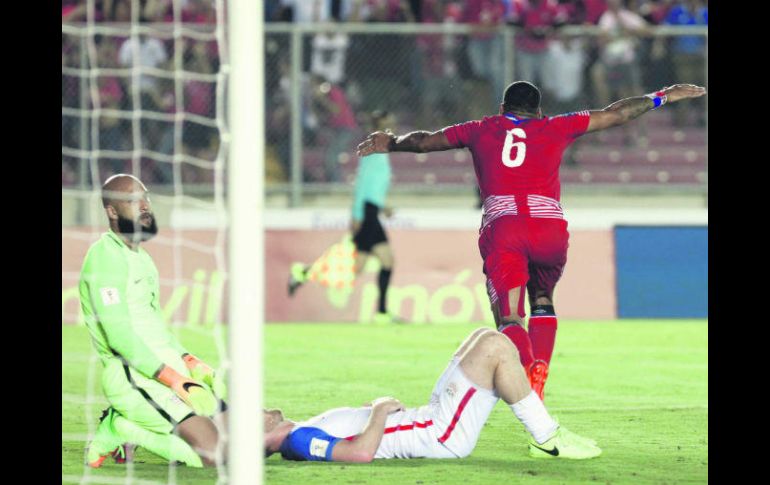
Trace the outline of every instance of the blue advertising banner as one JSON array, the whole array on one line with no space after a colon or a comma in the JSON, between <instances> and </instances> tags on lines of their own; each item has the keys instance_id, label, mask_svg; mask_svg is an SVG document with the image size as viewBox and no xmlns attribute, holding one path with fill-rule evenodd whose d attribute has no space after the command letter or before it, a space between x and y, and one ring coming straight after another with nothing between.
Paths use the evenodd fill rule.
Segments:
<instances>
[{"instance_id":1,"label":"blue advertising banner","mask_svg":"<svg viewBox=\"0 0 770 485\"><path fill-rule=\"evenodd\" d=\"M614 229L617 284L618 318L704 318L708 316L708 226L618 226Z\"/></svg>"}]
</instances>

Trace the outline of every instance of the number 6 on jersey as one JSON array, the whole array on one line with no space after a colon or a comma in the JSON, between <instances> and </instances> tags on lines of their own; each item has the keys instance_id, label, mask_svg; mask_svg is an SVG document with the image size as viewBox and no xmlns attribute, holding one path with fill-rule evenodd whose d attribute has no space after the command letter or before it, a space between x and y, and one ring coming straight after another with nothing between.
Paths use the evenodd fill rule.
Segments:
<instances>
[{"instance_id":1,"label":"number 6 on jersey","mask_svg":"<svg viewBox=\"0 0 770 485\"><path fill-rule=\"evenodd\" d=\"M518 137L522 139L526 139L526 134L522 128L515 128L507 131L502 153L502 161L505 166L514 168L523 164L526 153L526 146L523 141L515 142L514 144L514 136ZM517 148L516 157L512 161L510 157L513 148Z\"/></svg>"}]
</instances>

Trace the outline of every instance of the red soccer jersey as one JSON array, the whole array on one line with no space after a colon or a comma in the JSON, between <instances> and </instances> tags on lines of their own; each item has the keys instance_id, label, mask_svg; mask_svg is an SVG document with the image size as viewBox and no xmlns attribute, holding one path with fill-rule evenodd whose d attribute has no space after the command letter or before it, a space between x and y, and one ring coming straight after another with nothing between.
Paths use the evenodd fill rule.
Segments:
<instances>
[{"instance_id":1,"label":"red soccer jersey","mask_svg":"<svg viewBox=\"0 0 770 485\"><path fill-rule=\"evenodd\" d=\"M561 218L559 168L564 150L587 129L590 117L588 110L551 117L536 118L519 118L509 114L492 116L447 127L443 131L450 143L457 148L468 147L472 153L476 175L485 207L485 227L491 217L506 214Z\"/></svg>"}]
</instances>

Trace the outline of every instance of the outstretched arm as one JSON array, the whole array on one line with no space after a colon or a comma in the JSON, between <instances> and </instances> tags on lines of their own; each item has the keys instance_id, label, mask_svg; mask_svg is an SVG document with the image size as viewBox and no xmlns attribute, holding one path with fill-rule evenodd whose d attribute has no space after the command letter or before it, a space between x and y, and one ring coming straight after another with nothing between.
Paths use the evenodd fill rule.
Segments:
<instances>
[{"instance_id":1,"label":"outstretched arm","mask_svg":"<svg viewBox=\"0 0 770 485\"><path fill-rule=\"evenodd\" d=\"M663 104L679 101L684 99L700 97L706 94L705 88L689 84L678 84L663 89L652 94L623 99L615 102L602 110L590 111L590 120L586 133L605 129L624 124Z\"/></svg>"},{"instance_id":2,"label":"outstretched arm","mask_svg":"<svg viewBox=\"0 0 770 485\"><path fill-rule=\"evenodd\" d=\"M363 142L358 145L357 152L357 156L364 156L374 153L382 153L402 151L403 152L415 152L420 153L446 150L456 148L456 146L450 144L442 129L436 132L420 131L415 131L401 136L397 136L389 132L378 131L370 134Z\"/></svg>"},{"instance_id":3,"label":"outstretched arm","mask_svg":"<svg viewBox=\"0 0 770 485\"><path fill-rule=\"evenodd\" d=\"M332 460L337 461L367 463L373 460L384 434L385 425L388 414L396 411L403 410L404 406L396 399L388 397L383 397L374 401L372 405L372 411L368 421L362 432L351 441L343 440L337 443L332 450Z\"/></svg>"}]
</instances>

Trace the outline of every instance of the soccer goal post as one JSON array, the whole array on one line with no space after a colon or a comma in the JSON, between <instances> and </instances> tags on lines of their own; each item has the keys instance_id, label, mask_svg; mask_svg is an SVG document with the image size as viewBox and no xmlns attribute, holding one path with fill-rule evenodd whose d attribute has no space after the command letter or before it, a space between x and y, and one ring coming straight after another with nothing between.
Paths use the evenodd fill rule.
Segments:
<instances>
[{"instance_id":1,"label":"soccer goal post","mask_svg":"<svg viewBox=\"0 0 770 485\"><path fill-rule=\"evenodd\" d=\"M263 220L264 198L264 26L262 2L247 0L229 0L227 15L230 76L228 87L229 154L228 162L229 250L229 315L230 381L231 397L229 419L228 482L233 485L263 483L262 421L260 417L262 406L262 331L264 320L264 246Z\"/></svg>"}]
</instances>

